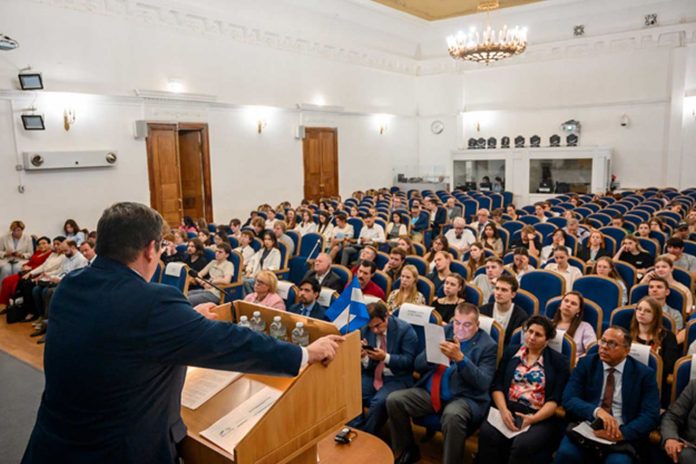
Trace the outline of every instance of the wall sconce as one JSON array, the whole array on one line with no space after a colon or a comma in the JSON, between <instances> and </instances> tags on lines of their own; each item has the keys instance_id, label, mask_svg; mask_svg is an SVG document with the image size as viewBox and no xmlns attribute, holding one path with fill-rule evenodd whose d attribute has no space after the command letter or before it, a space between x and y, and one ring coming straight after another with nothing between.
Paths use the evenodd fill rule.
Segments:
<instances>
[{"instance_id":1,"label":"wall sconce","mask_svg":"<svg viewBox=\"0 0 696 464\"><path fill-rule=\"evenodd\" d=\"M478 120L475 124L475 128L476 132L480 132L481 126L480 128L480 123Z\"/></svg>"},{"instance_id":2,"label":"wall sconce","mask_svg":"<svg viewBox=\"0 0 696 464\"><path fill-rule=\"evenodd\" d=\"M265 129L265 128L267 124L265 119L258 119L257 124L257 133L260 134L262 133L263 129Z\"/></svg>"},{"instance_id":3,"label":"wall sconce","mask_svg":"<svg viewBox=\"0 0 696 464\"><path fill-rule=\"evenodd\" d=\"M383 122L379 124L379 128L378 128L380 136L381 135L385 134L384 133L388 128L387 123L385 122Z\"/></svg>"},{"instance_id":4,"label":"wall sconce","mask_svg":"<svg viewBox=\"0 0 696 464\"><path fill-rule=\"evenodd\" d=\"M63 118L64 126L65 131L69 131L71 127L75 122L76 121L76 117L75 110L69 109L71 110L66 109L64 112Z\"/></svg>"},{"instance_id":5,"label":"wall sconce","mask_svg":"<svg viewBox=\"0 0 696 464\"><path fill-rule=\"evenodd\" d=\"M629 115L623 114L621 117L620 123L621 127L622 127L626 128L630 126L630 120L628 116Z\"/></svg>"}]
</instances>

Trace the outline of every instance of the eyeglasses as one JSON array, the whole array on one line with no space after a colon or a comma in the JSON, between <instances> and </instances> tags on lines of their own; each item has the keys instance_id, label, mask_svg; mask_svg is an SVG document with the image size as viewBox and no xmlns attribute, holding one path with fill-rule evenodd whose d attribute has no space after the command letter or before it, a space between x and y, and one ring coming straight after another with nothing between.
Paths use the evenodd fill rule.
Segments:
<instances>
[{"instance_id":1,"label":"eyeglasses","mask_svg":"<svg viewBox=\"0 0 696 464\"><path fill-rule=\"evenodd\" d=\"M255 282L255 284L263 285L268 286L269 286L269 284L263 281L257 279Z\"/></svg>"},{"instance_id":2,"label":"eyeglasses","mask_svg":"<svg viewBox=\"0 0 696 464\"><path fill-rule=\"evenodd\" d=\"M470 322L466 322L462 323L458 321L456 319L453 321L453 325L459 327L463 327L467 329L470 329L476 325L475 323Z\"/></svg>"},{"instance_id":3,"label":"eyeglasses","mask_svg":"<svg viewBox=\"0 0 696 464\"><path fill-rule=\"evenodd\" d=\"M606 338L601 338L598 343L599 346L605 346L610 349L612 350L617 348L620 344L614 341L608 340L604 339Z\"/></svg>"}]
</instances>

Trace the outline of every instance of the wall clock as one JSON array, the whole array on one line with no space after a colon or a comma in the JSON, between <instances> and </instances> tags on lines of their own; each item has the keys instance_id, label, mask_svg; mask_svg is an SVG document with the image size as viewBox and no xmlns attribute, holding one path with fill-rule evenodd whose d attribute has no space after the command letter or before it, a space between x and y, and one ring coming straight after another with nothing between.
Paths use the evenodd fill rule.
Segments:
<instances>
[{"instance_id":1,"label":"wall clock","mask_svg":"<svg viewBox=\"0 0 696 464\"><path fill-rule=\"evenodd\" d=\"M444 130L444 123L440 120L434 120L431 125L431 131L432 133L437 135L441 134Z\"/></svg>"}]
</instances>

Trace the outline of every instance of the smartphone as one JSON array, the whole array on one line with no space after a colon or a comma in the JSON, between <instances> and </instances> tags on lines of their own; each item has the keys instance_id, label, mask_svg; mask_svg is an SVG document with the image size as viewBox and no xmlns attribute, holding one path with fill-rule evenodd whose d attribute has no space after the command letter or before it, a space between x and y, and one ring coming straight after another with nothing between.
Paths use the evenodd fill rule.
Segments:
<instances>
[{"instance_id":1,"label":"smartphone","mask_svg":"<svg viewBox=\"0 0 696 464\"><path fill-rule=\"evenodd\" d=\"M593 430L602 430L604 427L604 422L599 418L598 418L591 422L590 426L592 429Z\"/></svg>"},{"instance_id":2,"label":"smartphone","mask_svg":"<svg viewBox=\"0 0 696 464\"><path fill-rule=\"evenodd\" d=\"M514 424L518 429L522 429L523 419L521 416L514 414L513 417Z\"/></svg>"},{"instance_id":3,"label":"smartphone","mask_svg":"<svg viewBox=\"0 0 696 464\"><path fill-rule=\"evenodd\" d=\"M363 349L367 351L375 351L375 348L370 345L365 345L361 347L363 348Z\"/></svg>"}]
</instances>

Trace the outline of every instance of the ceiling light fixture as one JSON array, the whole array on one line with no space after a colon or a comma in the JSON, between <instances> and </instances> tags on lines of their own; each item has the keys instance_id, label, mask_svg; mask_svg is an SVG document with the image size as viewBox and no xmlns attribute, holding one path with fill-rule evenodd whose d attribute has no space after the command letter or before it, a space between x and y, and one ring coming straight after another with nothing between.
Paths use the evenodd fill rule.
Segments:
<instances>
[{"instance_id":1,"label":"ceiling light fixture","mask_svg":"<svg viewBox=\"0 0 696 464\"><path fill-rule=\"evenodd\" d=\"M452 58L481 63L489 64L525 52L527 45L527 29L516 26L512 29L508 29L506 25L496 33L491 27L489 21L489 15L491 11L499 8L499 0L481 0L478 6L478 11L485 11L487 15L486 27L481 35L473 26L468 33L461 31L447 37L448 51Z\"/></svg>"}]
</instances>

